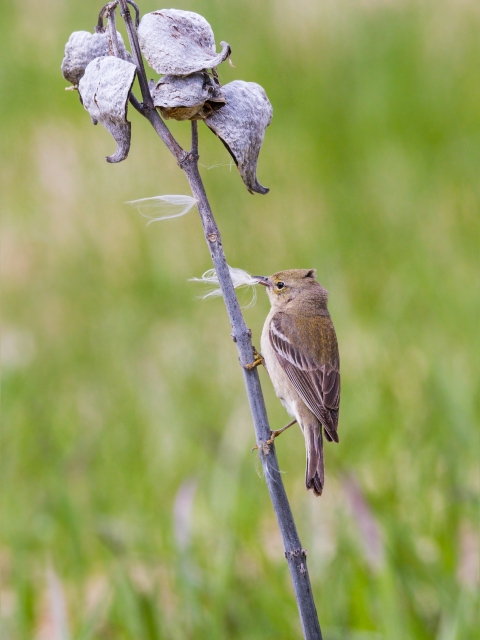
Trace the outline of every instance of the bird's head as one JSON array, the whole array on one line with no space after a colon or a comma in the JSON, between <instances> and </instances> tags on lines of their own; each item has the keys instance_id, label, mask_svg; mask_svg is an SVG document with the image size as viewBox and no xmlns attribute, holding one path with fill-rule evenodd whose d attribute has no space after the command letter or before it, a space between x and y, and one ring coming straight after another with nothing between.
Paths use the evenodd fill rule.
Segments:
<instances>
[{"instance_id":1,"label":"bird's head","mask_svg":"<svg viewBox=\"0 0 480 640\"><path fill-rule=\"evenodd\" d=\"M328 292L316 279L316 269L292 269L278 272L270 276L253 276L258 282L266 287L268 296L273 307L281 307L295 299L300 295L304 298L310 297L324 299L326 305L328 296Z\"/></svg>"}]
</instances>

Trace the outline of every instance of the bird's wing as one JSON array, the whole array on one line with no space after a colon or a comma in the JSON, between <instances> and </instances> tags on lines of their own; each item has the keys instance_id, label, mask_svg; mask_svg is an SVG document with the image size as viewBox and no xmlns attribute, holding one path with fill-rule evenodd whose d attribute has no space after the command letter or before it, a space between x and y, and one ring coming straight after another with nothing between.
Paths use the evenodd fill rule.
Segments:
<instances>
[{"instance_id":1,"label":"bird's wing","mask_svg":"<svg viewBox=\"0 0 480 640\"><path fill-rule=\"evenodd\" d=\"M329 316L308 317L307 328L310 338L315 335L315 346L312 353L307 354L302 346L306 343L287 314L279 312L273 316L269 328L269 338L278 360L290 381L306 405L324 426L327 438L338 442L337 430L340 393L340 378L338 350L334 328ZM311 344L311 338L307 343Z\"/></svg>"}]
</instances>

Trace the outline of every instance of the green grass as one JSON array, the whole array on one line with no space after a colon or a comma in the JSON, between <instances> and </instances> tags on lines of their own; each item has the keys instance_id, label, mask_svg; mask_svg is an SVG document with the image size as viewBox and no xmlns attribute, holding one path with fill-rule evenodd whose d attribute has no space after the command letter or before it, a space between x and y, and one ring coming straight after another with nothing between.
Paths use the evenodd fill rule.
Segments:
<instances>
[{"instance_id":1,"label":"green grass","mask_svg":"<svg viewBox=\"0 0 480 640\"><path fill-rule=\"evenodd\" d=\"M281 542L253 446L254 436L236 353L222 300L197 301L200 286L186 281L211 267L197 214L149 226L125 201L164 193L188 193L186 180L146 122L132 110L133 141L128 160L117 167L103 161L115 146L102 127L92 127L75 94L65 92L59 66L70 31L93 28L100 5L89 2L16 4L1 28L3 43L1 122L4 154L1 160L3 337L2 510L0 548L2 639L50 640L61 623L51 610L66 612L69 637L81 640L286 639L301 635ZM268 196L249 196L221 144L202 125L200 135L202 171L230 264L258 274L296 267L315 268L328 290L342 358L341 443L326 449L326 490L320 500L304 490L304 445L299 431L289 430L276 446L302 543L307 549L312 582L325 640L471 640L478 628L479 352L478 240L480 229L480 12L475 2L364 1L232 3L186 0L180 7L200 12L212 23L217 39L230 42L236 69L221 65L222 82L239 78L263 84L275 111L260 158L259 180L272 189ZM261 291L256 306L244 312L256 346L269 305ZM261 375L272 426L281 427L287 419L263 371ZM171 129L186 145L188 125L174 122ZM160 7L157 3L142 1L143 13Z\"/></svg>"}]
</instances>

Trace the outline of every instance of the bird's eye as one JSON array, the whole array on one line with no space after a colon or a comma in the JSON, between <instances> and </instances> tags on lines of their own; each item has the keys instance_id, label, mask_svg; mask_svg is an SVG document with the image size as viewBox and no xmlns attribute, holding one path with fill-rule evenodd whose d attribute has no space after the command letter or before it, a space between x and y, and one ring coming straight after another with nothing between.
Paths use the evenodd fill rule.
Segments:
<instances>
[{"instance_id":1,"label":"bird's eye","mask_svg":"<svg viewBox=\"0 0 480 640\"><path fill-rule=\"evenodd\" d=\"M280 282L277 283L276 286L277 289L281 289L284 288L285 284L285 283L280 281Z\"/></svg>"}]
</instances>

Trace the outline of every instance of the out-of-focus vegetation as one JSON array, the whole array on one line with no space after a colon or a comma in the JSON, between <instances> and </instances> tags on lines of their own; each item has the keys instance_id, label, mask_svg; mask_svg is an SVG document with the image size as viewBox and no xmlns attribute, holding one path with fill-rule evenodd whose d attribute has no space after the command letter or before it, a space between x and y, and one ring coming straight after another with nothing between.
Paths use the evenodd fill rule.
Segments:
<instances>
[{"instance_id":1,"label":"out-of-focus vegetation","mask_svg":"<svg viewBox=\"0 0 480 640\"><path fill-rule=\"evenodd\" d=\"M99 126L93 128L75 93L65 93L59 68L66 40L73 30L93 30L101 1L26 0L3 7L1 72L3 360L2 501L0 562L2 638L9 639L286 639L299 637L299 623L281 542L253 446L254 436L236 353L221 299L197 301L200 286L186 281L211 267L197 213L149 226L125 201L159 194L188 192L186 180L145 120L131 109L133 137L129 160L113 167L103 159L115 149L113 139ZM299 429L288 431L276 448L309 566L325 640L470 640L478 629L479 354L480 110L480 5L472 1L343 0L185 1L176 7L197 11L211 22L217 39L231 43L235 70L225 63L219 70L223 83L238 78L263 84L275 110L260 158L259 180L272 188L266 197L248 195L222 144L201 124L201 159L203 174L230 264L261 274L296 267L317 267L320 280L328 289L342 357L341 444L326 446L327 487L321 500L304 490L304 446ZM244 312L257 344L269 303L261 291L256 306ZM261 372L272 427L280 427L288 419ZM183 145L188 141L188 124L170 124ZM158 2L140 0L142 13L160 8Z\"/></svg>"}]
</instances>

